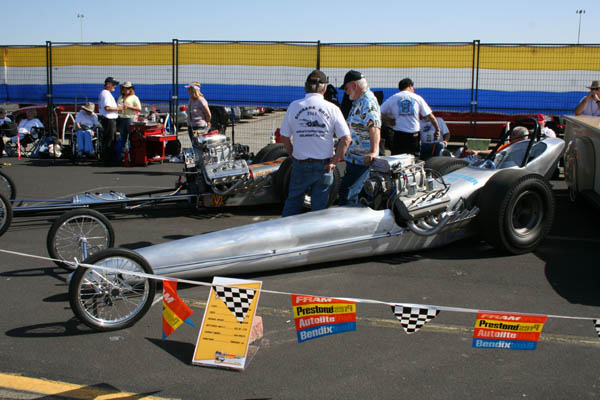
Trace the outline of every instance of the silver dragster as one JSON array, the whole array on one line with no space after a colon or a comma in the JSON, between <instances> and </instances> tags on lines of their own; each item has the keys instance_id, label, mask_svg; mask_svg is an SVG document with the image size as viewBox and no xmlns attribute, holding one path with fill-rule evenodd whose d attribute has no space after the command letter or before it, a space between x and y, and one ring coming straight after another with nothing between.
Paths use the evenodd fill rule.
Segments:
<instances>
[{"instance_id":1,"label":"silver dragster","mask_svg":"<svg viewBox=\"0 0 600 400\"><path fill-rule=\"evenodd\" d=\"M542 137L535 120L525 120L520 123L530 128L530 139L515 143L498 152L499 145L488 155L471 161L449 157L434 157L425 162L405 154L378 158L371 165L370 177L365 184L360 198L363 207L339 207L227 229L129 251L124 249L109 249L94 254L87 259L86 263L136 272L152 273L164 276L194 278L272 270L304 265L442 246L471 235L478 235L504 252L519 254L535 250L545 238L552 224L555 207L553 193L548 181L564 150L564 140ZM155 294L154 280L126 274L80 267L73 274L69 289L71 306L76 316L89 326L99 330L119 329L132 325L149 309ZM509 138L510 129L502 137Z\"/></svg>"}]
</instances>

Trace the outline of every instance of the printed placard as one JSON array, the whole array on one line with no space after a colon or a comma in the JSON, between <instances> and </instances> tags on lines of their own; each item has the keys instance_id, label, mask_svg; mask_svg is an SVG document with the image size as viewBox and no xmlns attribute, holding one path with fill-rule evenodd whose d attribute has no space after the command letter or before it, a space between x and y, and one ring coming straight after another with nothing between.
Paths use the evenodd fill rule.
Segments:
<instances>
[{"instance_id":1,"label":"printed placard","mask_svg":"<svg viewBox=\"0 0 600 400\"><path fill-rule=\"evenodd\" d=\"M547 316L519 314L491 313L486 312L479 312L476 319L472 346L478 348L491 348L517 350L535 350Z\"/></svg>"},{"instance_id":2,"label":"printed placard","mask_svg":"<svg viewBox=\"0 0 600 400\"><path fill-rule=\"evenodd\" d=\"M249 340L257 307L261 285L261 281L252 281L219 277L215 277L213 281L192 361L193 364L207 366L244 370L247 361Z\"/></svg>"},{"instance_id":3,"label":"printed placard","mask_svg":"<svg viewBox=\"0 0 600 400\"><path fill-rule=\"evenodd\" d=\"M297 333L298 343L324 336L356 330L356 303L351 301L332 298L301 295L296 295L292 294L291 297L296 328Z\"/></svg>"}]
</instances>

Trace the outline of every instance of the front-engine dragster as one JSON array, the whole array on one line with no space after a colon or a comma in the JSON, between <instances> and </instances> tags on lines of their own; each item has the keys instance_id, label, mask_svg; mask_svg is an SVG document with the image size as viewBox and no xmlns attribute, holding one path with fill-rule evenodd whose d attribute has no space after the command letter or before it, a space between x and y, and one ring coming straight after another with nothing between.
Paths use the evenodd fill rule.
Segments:
<instances>
[{"instance_id":1,"label":"front-engine dragster","mask_svg":"<svg viewBox=\"0 0 600 400\"><path fill-rule=\"evenodd\" d=\"M194 278L274 270L304 265L439 247L469 236L478 236L505 253L517 254L534 251L545 238L551 227L555 208L553 193L548 181L565 146L561 139L541 139L538 123L531 119L533 126L531 138L470 162L449 157L435 157L423 162L407 154L376 158L360 199L363 207L338 207L217 231L129 251L122 249L108 249L92 255L85 263L171 277ZM133 324L148 308L154 293L153 281L131 275L79 267L71 279L69 292L72 309L79 318L93 328L103 330L119 329Z\"/></svg>"}]
</instances>

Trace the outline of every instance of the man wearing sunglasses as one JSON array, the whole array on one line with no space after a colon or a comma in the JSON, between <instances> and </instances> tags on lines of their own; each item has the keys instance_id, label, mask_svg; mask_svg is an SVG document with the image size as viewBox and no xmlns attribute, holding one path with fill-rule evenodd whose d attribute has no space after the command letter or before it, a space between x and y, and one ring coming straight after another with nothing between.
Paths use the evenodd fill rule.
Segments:
<instances>
[{"instance_id":1,"label":"man wearing sunglasses","mask_svg":"<svg viewBox=\"0 0 600 400\"><path fill-rule=\"evenodd\" d=\"M594 80L589 88L590 92L583 98L581 100L574 110L575 115L585 115L600 116L600 80Z\"/></svg>"}]
</instances>

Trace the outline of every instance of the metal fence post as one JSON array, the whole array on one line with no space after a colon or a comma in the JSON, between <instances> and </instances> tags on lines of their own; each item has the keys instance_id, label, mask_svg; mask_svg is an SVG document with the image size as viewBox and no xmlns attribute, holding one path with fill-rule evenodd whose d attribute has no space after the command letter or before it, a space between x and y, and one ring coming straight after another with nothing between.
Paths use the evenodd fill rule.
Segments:
<instances>
[{"instance_id":1,"label":"metal fence post","mask_svg":"<svg viewBox=\"0 0 600 400\"><path fill-rule=\"evenodd\" d=\"M46 71L47 91L46 95L47 99L48 128L50 130L50 134L52 134L53 126L53 93L52 70L52 45L51 41L46 41Z\"/></svg>"},{"instance_id":2,"label":"metal fence post","mask_svg":"<svg viewBox=\"0 0 600 400\"><path fill-rule=\"evenodd\" d=\"M317 42L317 51L316 68L318 70L320 70L320 54L321 44L320 40L318 41Z\"/></svg>"},{"instance_id":3,"label":"metal fence post","mask_svg":"<svg viewBox=\"0 0 600 400\"><path fill-rule=\"evenodd\" d=\"M473 40L472 70L471 89L470 114L470 137L476 137L477 133L477 116L478 94L479 70L479 62L480 40Z\"/></svg>"},{"instance_id":4,"label":"metal fence post","mask_svg":"<svg viewBox=\"0 0 600 400\"><path fill-rule=\"evenodd\" d=\"M178 135L178 123L177 119L178 115L178 86L179 82L178 77L179 70L178 49L179 42L178 39L172 39L172 91L171 98L169 104L169 110L172 127L173 134Z\"/></svg>"}]
</instances>

